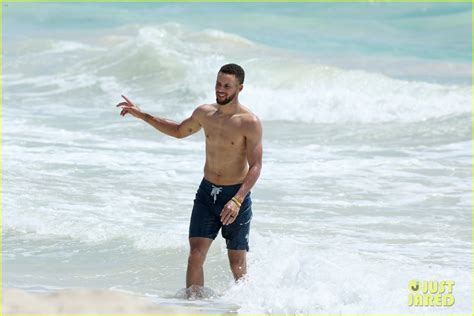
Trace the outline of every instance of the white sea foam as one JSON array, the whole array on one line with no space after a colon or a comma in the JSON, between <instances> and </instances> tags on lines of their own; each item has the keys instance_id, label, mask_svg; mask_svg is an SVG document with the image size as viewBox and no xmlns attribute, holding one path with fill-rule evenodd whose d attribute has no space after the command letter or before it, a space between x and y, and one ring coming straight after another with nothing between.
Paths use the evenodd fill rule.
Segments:
<instances>
[{"instance_id":1,"label":"white sea foam","mask_svg":"<svg viewBox=\"0 0 474 316\"><path fill-rule=\"evenodd\" d=\"M51 49L44 51L45 54L59 54L63 53L76 52L80 50L94 50L92 51L99 50L99 51L102 49L95 48L93 47L80 42L70 41L65 41L62 40L58 41L52 42Z\"/></svg>"},{"instance_id":2,"label":"white sea foam","mask_svg":"<svg viewBox=\"0 0 474 316\"><path fill-rule=\"evenodd\" d=\"M86 89L97 95L98 91L109 96L103 101L112 103L114 95L118 96L134 87L130 94L155 99L169 110L171 104L176 112L188 115L197 104L214 101L213 83L217 69L227 61L237 61L247 68L247 77L244 90L241 95L242 102L250 107L265 121L280 120L324 123L361 122L420 121L443 116L470 112L471 96L470 86L445 86L414 81L410 82L363 71L345 70L318 64L311 60L288 54L284 54L271 48L258 45L236 35L214 30L190 31L176 23L138 28L137 33L118 45L111 45L92 54L88 53L86 58L78 57L73 67L61 68L51 75L37 74L17 78L7 75L4 85L11 90L5 95L20 96L24 99L54 96L83 95ZM52 46L63 47L66 51L89 45L59 41Z\"/></svg>"},{"instance_id":3,"label":"white sea foam","mask_svg":"<svg viewBox=\"0 0 474 316\"><path fill-rule=\"evenodd\" d=\"M364 252L356 245L342 243L335 245L327 244L325 238L316 237L313 244L309 238L304 242L298 241L284 235L253 233L254 247L249 256L249 269L247 278L228 289L221 299L240 305L239 313L255 313L276 314L367 313L412 312L414 307L408 307L408 283L412 278L443 279L456 275L457 279L455 294L457 305L448 310L430 307L425 307L424 311L436 313L445 313L470 309L470 276L468 272L432 265L423 266L416 262L407 265L409 258L404 258L402 267L396 258L381 259ZM465 276L460 279L459 273Z\"/></svg>"}]
</instances>

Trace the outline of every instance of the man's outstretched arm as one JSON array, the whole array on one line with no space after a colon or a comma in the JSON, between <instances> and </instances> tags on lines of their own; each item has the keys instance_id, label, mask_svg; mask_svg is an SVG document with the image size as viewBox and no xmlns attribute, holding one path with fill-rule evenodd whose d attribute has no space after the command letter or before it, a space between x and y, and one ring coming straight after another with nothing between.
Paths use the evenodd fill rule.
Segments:
<instances>
[{"instance_id":1,"label":"man's outstretched arm","mask_svg":"<svg viewBox=\"0 0 474 316\"><path fill-rule=\"evenodd\" d=\"M120 115L124 116L129 113L133 116L143 120L161 132L170 136L178 138L183 138L195 133L202 128L199 122L200 107L197 108L190 117L179 123L168 119L156 117L144 112L137 106L126 97L122 95L126 102L121 102L116 106L122 108Z\"/></svg>"}]
</instances>

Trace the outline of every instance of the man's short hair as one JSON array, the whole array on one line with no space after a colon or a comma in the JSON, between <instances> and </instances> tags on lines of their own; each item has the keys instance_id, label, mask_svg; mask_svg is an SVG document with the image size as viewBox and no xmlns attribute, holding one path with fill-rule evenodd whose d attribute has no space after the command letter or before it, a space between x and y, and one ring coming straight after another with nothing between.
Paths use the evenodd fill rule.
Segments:
<instances>
[{"instance_id":1,"label":"man's short hair","mask_svg":"<svg viewBox=\"0 0 474 316\"><path fill-rule=\"evenodd\" d=\"M244 82L245 77L245 73L242 67L236 64L231 63L223 66L221 68L219 72L226 74L234 75L238 80L240 84L243 84Z\"/></svg>"}]
</instances>

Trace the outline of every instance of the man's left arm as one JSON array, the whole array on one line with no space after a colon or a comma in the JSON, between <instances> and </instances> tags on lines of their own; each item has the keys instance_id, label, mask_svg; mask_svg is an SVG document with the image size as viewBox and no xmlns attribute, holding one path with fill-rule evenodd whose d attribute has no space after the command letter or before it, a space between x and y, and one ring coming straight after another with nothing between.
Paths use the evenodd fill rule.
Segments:
<instances>
[{"instance_id":1,"label":"man's left arm","mask_svg":"<svg viewBox=\"0 0 474 316\"><path fill-rule=\"evenodd\" d=\"M251 189L257 181L258 177L259 178L262 166L262 157L263 153L262 142L262 128L260 120L256 116L251 122L248 130L248 134L246 134L247 158L249 165L249 169L247 174L238 192L236 193L235 198L240 202L242 202L247 194Z\"/></svg>"},{"instance_id":2,"label":"man's left arm","mask_svg":"<svg viewBox=\"0 0 474 316\"><path fill-rule=\"evenodd\" d=\"M239 190L233 198L233 199L228 202L221 213L221 221L225 226L233 222L239 213L240 208L234 200L235 198L240 205L248 193L256 182L260 174L262 166L262 128L260 120L255 116L250 122L245 134L246 140L247 159L249 164L249 170Z\"/></svg>"}]
</instances>

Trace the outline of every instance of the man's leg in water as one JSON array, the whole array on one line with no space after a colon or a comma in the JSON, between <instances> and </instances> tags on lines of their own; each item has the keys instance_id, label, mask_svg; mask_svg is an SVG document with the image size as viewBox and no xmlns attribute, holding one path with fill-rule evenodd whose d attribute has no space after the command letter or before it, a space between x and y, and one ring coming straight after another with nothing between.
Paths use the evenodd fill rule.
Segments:
<instances>
[{"instance_id":1,"label":"man's leg in water","mask_svg":"<svg viewBox=\"0 0 474 316\"><path fill-rule=\"evenodd\" d=\"M207 253L213 240L209 238L199 237L189 237L190 249L186 278L186 287L188 288L193 285L204 286L204 278L203 265L206 258Z\"/></svg>"},{"instance_id":2,"label":"man's leg in water","mask_svg":"<svg viewBox=\"0 0 474 316\"><path fill-rule=\"evenodd\" d=\"M231 269L235 280L237 281L243 277L246 273L247 272L246 265L246 255L247 251L245 250L230 250L229 248L228 252L228 256Z\"/></svg>"}]
</instances>

